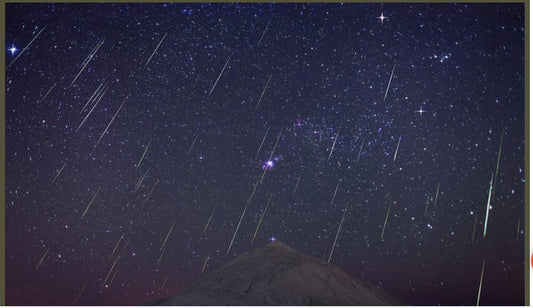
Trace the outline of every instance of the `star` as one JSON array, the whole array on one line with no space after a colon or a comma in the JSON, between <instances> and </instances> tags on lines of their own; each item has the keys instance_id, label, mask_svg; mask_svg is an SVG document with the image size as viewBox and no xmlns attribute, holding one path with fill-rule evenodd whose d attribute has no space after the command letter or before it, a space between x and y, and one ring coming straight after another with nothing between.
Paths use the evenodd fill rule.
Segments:
<instances>
[{"instance_id":1,"label":"star","mask_svg":"<svg viewBox=\"0 0 533 308\"><path fill-rule=\"evenodd\" d=\"M385 19L389 18L385 16L384 17L383 12L381 12L381 15L377 17L377 18L381 20L381 24L383 24L384 19Z\"/></svg>"},{"instance_id":2,"label":"star","mask_svg":"<svg viewBox=\"0 0 533 308\"><path fill-rule=\"evenodd\" d=\"M12 47L8 49L11 53L12 57L17 50L18 52L18 50L12 43Z\"/></svg>"},{"instance_id":3,"label":"star","mask_svg":"<svg viewBox=\"0 0 533 308\"><path fill-rule=\"evenodd\" d=\"M422 116L422 113L427 112L421 108L423 107L420 107L420 109L413 112L417 112L421 115L419 116Z\"/></svg>"}]
</instances>

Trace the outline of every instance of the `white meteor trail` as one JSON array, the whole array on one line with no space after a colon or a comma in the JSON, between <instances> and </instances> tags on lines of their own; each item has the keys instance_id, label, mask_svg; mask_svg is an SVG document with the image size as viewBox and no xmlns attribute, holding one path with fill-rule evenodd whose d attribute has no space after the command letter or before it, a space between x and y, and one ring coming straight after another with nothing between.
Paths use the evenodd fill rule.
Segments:
<instances>
[{"instance_id":1,"label":"white meteor trail","mask_svg":"<svg viewBox=\"0 0 533 308\"><path fill-rule=\"evenodd\" d=\"M108 258L108 260L111 259L111 258L114 254L120 243L122 238L124 237L124 235L123 233L121 237L119 237L119 239L114 247L113 251L112 252Z\"/></svg>"},{"instance_id":2,"label":"white meteor trail","mask_svg":"<svg viewBox=\"0 0 533 308\"><path fill-rule=\"evenodd\" d=\"M146 203L148 201L156 186L159 182L160 181L156 179L156 180L151 189L147 197L144 201Z\"/></svg>"},{"instance_id":3,"label":"white meteor trail","mask_svg":"<svg viewBox=\"0 0 533 308\"><path fill-rule=\"evenodd\" d=\"M107 281L107 279L108 279L116 264L117 263L120 256L121 255L118 255L115 260L112 266L108 272L108 274L107 274L101 287L102 288L104 287Z\"/></svg>"},{"instance_id":4,"label":"white meteor trail","mask_svg":"<svg viewBox=\"0 0 533 308\"><path fill-rule=\"evenodd\" d=\"M77 303L81 296L88 282L85 282L85 283L82 287L74 303L74 304L78 304Z\"/></svg>"},{"instance_id":5,"label":"white meteor trail","mask_svg":"<svg viewBox=\"0 0 533 308\"><path fill-rule=\"evenodd\" d=\"M163 289L166 284L167 281L170 274L170 271L169 271L166 276L162 284L161 289Z\"/></svg>"},{"instance_id":6,"label":"white meteor trail","mask_svg":"<svg viewBox=\"0 0 533 308\"><path fill-rule=\"evenodd\" d=\"M488 197L486 211L485 221L484 226L483 237L486 237L486 233L487 229L488 219L490 208L491 195L493 187L493 182L494 174L492 174L490 183Z\"/></svg>"},{"instance_id":7,"label":"white meteor trail","mask_svg":"<svg viewBox=\"0 0 533 308\"><path fill-rule=\"evenodd\" d=\"M266 212L268 209L273 194L271 193L266 205L266 206L256 227L251 243L251 247L253 244L259 229L264 217Z\"/></svg>"},{"instance_id":8,"label":"white meteor trail","mask_svg":"<svg viewBox=\"0 0 533 308\"><path fill-rule=\"evenodd\" d=\"M55 87L57 83L54 83L52 86L44 96L39 102L40 103L42 103L51 92Z\"/></svg>"},{"instance_id":9,"label":"white meteor trail","mask_svg":"<svg viewBox=\"0 0 533 308\"><path fill-rule=\"evenodd\" d=\"M493 186L493 191L495 191L495 188L497 181L499 171L499 167L500 163L501 153L503 138L504 131L502 130L500 141L499 149L498 154L496 170L495 175ZM495 194L493 192L492 196L493 200Z\"/></svg>"},{"instance_id":10,"label":"white meteor trail","mask_svg":"<svg viewBox=\"0 0 533 308\"><path fill-rule=\"evenodd\" d=\"M101 188L102 187L99 187L95 194L94 193L93 197L87 206L85 210L81 216L80 219L84 219L83 218L86 214L89 208L95 199Z\"/></svg>"},{"instance_id":11,"label":"white meteor trail","mask_svg":"<svg viewBox=\"0 0 533 308\"><path fill-rule=\"evenodd\" d=\"M393 160L394 163L397 157L398 152L401 140L401 135L398 140L397 146L395 152Z\"/></svg>"},{"instance_id":12,"label":"white meteor trail","mask_svg":"<svg viewBox=\"0 0 533 308\"><path fill-rule=\"evenodd\" d=\"M387 223L389 215L390 209L392 204L392 200L391 198L389 205L386 216L385 221L383 226L381 235L381 239L383 239L383 237Z\"/></svg>"},{"instance_id":13,"label":"white meteor trail","mask_svg":"<svg viewBox=\"0 0 533 308\"><path fill-rule=\"evenodd\" d=\"M230 55L224 66L216 80L211 89L208 95L210 96L220 79L230 60L232 56L233 55Z\"/></svg>"},{"instance_id":14,"label":"white meteor trail","mask_svg":"<svg viewBox=\"0 0 533 308\"><path fill-rule=\"evenodd\" d=\"M120 106L113 116L111 120L108 124L107 126L99 138L97 142L93 148L93 150L94 150L101 140L106 133L109 128L122 108L124 104L129 97L129 95L128 95L121 104Z\"/></svg>"},{"instance_id":15,"label":"white meteor trail","mask_svg":"<svg viewBox=\"0 0 533 308\"><path fill-rule=\"evenodd\" d=\"M272 77L272 73L269 77L267 82L266 85L265 85L258 102L254 110L258 110L256 109L258 108L260 103L269 84Z\"/></svg>"},{"instance_id":16,"label":"white meteor trail","mask_svg":"<svg viewBox=\"0 0 533 308\"><path fill-rule=\"evenodd\" d=\"M24 51L26 51L33 42L46 28L46 26L42 29L41 29L39 33L25 46L19 54L6 68L6 70L24 53Z\"/></svg>"},{"instance_id":17,"label":"white meteor trail","mask_svg":"<svg viewBox=\"0 0 533 308\"><path fill-rule=\"evenodd\" d=\"M263 138L259 148L256 154L255 158L257 159L257 157L261 149L268 134L271 126L270 125L267 129L267 130Z\"/></svg>"},{"instance_id":18,"label":"white meteor trail","mask_svg":"<svg viewBox=\"0 0 533 308\"><path fill-rule=\"evenodd\" d=\"M197 135L193 141L189 149L186 154L187 157L195 144L200 134L197 134Z\"/></svg>"},{"instance_id":19,"label":"white meteor trail","mask_svg":"<svg viewBox=\"0 0 533 308\"><path fill-rule=\"evenodd\" d=\"M148 168L144 175L139 179L136 185L135 190L136 192L138 189L141 185L148 173L150 169L151 168Z\"/></svg>"},{"instance_id":20,"label":"white meteor trail","mask_svg":"<svg viewBox=\"0 0 533 308\"><path fill-rule=\"evenodd\" d=\"M228 255L233 243L237 233L239 229L244 216L249 206L250 202L247 202L239 220L238 224L235 230L232 238L228 247L226 254L226 256ZM255 192L255 188L254 186L254 190Z\"/></svg>"},{"instance_id":21,"label":"white meteor trail","mask_svg":"<svg viewBox=\"0 0 533 308\"><path fill-rule=\"evenodd\" d=\"M483 263L481 275L479 286L478 292L477 301L476 305L479 306L480 297L481 293L483 279L485 263L485 259L484 258Z\"/></svg>"},{"instance_id":22,"label":"white meteor trail","mask_svg":"<svg viewBox=\"0 0 533 308\"><path fill-rule=\"evenodd\" d=\"M207 222L204 228L202 233L205 233L208 227L213 216L215 212L214 210L213 210L209 217Z\"/></svg>"},{"instance_id":23,"label":"white meteor trail","mask_svg":"<svg viewBox=\"0 0 533 308\"><path fill-rule=\"evenodd\" d=\"M475 236L475 232L477 223L477 214L476 212L475 221L473 226L472 239L472 243L474 243Z\"/></svg>"},{"instance_id":24,"label":"white meteor trail","mask_svg":"<svg viewBox=\"0 0 533 308\"><path fill-rule=\"evenodd\" d=\"M333 246L332 246L328 260L328 262L329 264L332 257L337 241L341 228L345 218L346 210L345 210L343 214L342 218L339 224L338 230L336 234L336 236L334 240Z\"/></svg>"},{"instance_id":25,"label":"white meteor trail","mask_svg":"<svg viewBox=\"0 0 533 308\"><path fill-rule=\"evenodd\" d=\"M258 45L260 44L268 28L268 27L270 24L272 18L270 18L264 30L260 39L257 44Z\"/></svg>"},{"instance_id":26,"label":"white meteor trail","mask_svg":"<svg viewBox=\"0 0 533 308\"><path fill-rule=\"evenodd\" d=\"M293 190L293 195L296 193L298 186L300 182L300 180L302 176L303 175L300 175L297 181L294 191Z\"/></svg>"},{"instance_id":27,"label":"white meteor trail","mask_svg":"<svg viewBox=\"0 0 533 308\"><path fill-rule=\"evenodd\" d=\"M330 159L334 149L337 139L340 133L340 128L336 135L332 146L331 149L330 154L329 152L328 160Z\"/></svg>"},{"instance_id":28,"label":"white meteor trail","mask_svg":"<svg viewBox=\"0 0 533 308\"><path fill-rule=\"evenodd\" d=\"M356 164L357 164L360 158L361 153L363 148L364 142L364 138L361 144L359 152L357 158Z\"/></svg>"},{"instance_id":29,"label":"white meteor trail","mask_svg":"<svg viewBox=\"0 0 533 308\"><path fill-rule=\"evenodd\" d=\"M67 87L67 89L71 87L75 82L78 78L85 68L90 62L100 47L102 46L105 39L102 39L93 50L87 57L84 61L82 65L82 67L78 73L72 81Z\"/></svg>"},{"instance_id":30,"label":"white meteor trail","mask_svg":"<svg viewBox=\"0 0 533 308\"><path fill-rule=\"evenodd\" d=\"M80 112L80 114L85 110L87 106L89 106L92 101L97 99L100 95L104 89L107 84L106 82L110 75L110 73L100 84L97 88L93 93L89 99Z\"/></svg>"},{"instance_id":31,"label":"white meteor trail","mask_svg":"<svg viewBox=\"0 0 533 308\"><path fill-rule=\"evenodd\" d=\"M100 95L98 99L91 109L80 124L76 130L76 132L78 131L91 114L98 104L107 91L108 89L107 85Z\"/></svg>"},{"instance_id":32,"label":"white meteor trail","mask_svg":"<svg viewBox=\"0 0 533 308\"><path fill-rule=\"evenodd\" d=\"M165 38L167 34L166 32L154 50L145 64L144 67L146 67L149 63L154 55L157 51L161 44Z\"/></svg>"},{"instance_id":33,"label":"white meteor trail","mask_svg":"<svg viewBox=\"0 0 533 308\"><path fill-rule=\"evenodd\" d=\"M52 183L55 181L65 167L67 163L65 162L63 166L61 168L57 173L53 180L52 179Z\"/></svg>"},{"instance_id":34,"label":"white meteor trail","mask_svg":"<svg viewBox=\"0 0 533 308\"><path fill-rule=\"evenodd\" d=\"M174 222L168 232L160 249L161 252L165 246L166 243L172 231L175 224L175 222Z\"/></svg>"},{"instance_id":35,"label":"white meteor trail","mask_svg":"<svg viewBox=\"0 0 533 308\"><path fill-rule=\"evenodd\" d=\"M41 265L44 260L50 249L50 247L48 247L48 248L40 260L35 269L36 271L40 265Z\"/></svg>"},{"instance_id":36,"label":"white meteor trail","mask_svg":"<svg viewBox=\"0 0 533 308\"><path fill-rule=\"evenodd\" d=\"M394 71L396 64L394 64L390 77L386 90L383 102L385 102L389 89L391 82L393 77Z\"/></svg>"},{"instance_id":37,"label":"white meteor trail","mask_svg":"<svg viewBox=\"0 0 533 308\"><path fill-rule=\"evenodd\" d=\"M203 264L201 272L203 273L204 272L208 262L210 258L210 254L208 254Z\"/></svg>"},{"instance_id":38,"label":"white meteor trail","mask_svg":"<svg viewBox=\"0 0 533 308\"><path fill-rule=\"evenodd\" d=\"M427 216L427 210L429 202L430 195L428 193L427 202L426 200L426 205L425 209L424 216Z\"/></svg>"},{"instance_id":39,"label":"white meteor trail","mask_svg":"<svg viewBox=\"0 0 533 308\"><path fill-rule=\"evenodd\" d=\"M136 167L136 171L142 162L151 144L151 139L149 143L145 148L145 150L138 163Z\"/></svg>"},{"instance_id":40,"label":"white meteor trail","mask_svg":"<svg viewBox=\"0 0 533 308\"><path fill-rule=\"evenodd\" d=\"M330 208L333 204L338 190L340 184L340 180L339 180L334 193L330 204Z\"/></svg>"},{"instance_id":41,"label":"white meteor trail","mask_svg":"<svg viewBox=\"0 0 533 308\"><path fill-rule=\"evenodd\" d=\"M438 183L437 191L436 191L434 205L435 207L437 203L437 200L439 192L440 187L440 183Z\"/></svg>"}]
</instances>

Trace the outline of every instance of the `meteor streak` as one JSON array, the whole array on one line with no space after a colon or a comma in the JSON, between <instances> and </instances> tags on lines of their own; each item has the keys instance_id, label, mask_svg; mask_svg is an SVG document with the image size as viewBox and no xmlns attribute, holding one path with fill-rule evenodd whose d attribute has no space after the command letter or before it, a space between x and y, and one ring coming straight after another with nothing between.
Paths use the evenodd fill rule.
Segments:
<instances>
[{"instance_id":1,"label":"meteor streak","mask_svg":"<svg viewBox=\"0 0 533 308\"><path fill-rule=\"evenodd\" d=\"M102 289L104 287L107 281L107 279L108 279L116 264L120 256L121 255L118 255L115 260L107 275L106 276L102 285Z\"/></svg>"},{"instance_id":2,"label":"meteor streak","mask_svg":"<svg viewBox=\"0 0 533 308\"><path fill-rule=\"evenodd\" d=\"M145 150L138 163L136 167L136 171L137 170L145 156L151 144L151 140L147 146L146 146Z\"/></svg>"},{"instance_id":3,"label":"meteor streak","mask_svg":"<svg viewBox=\"0 0 533 308\"><path fill-rule=\"evenodd\" d=\"M146 203L150 197L159 181L159 180L156 179L155 183L154 183L150 192L144 202Z\"/></svg>"},{"instance_id":4,"label":"meteor streak","mask_svg":"<svg viewBox=\"0 0 533 308\"><path fill-rule=\"evenodd\" d=\"M68 87L67 85L67 89L71 87L75 82L78 78L82 72L92 59L100 47L102 46L105 39L102 39L93 50L87 57L84 61L82 65L82 67L78 73L69 85Z\"/></svg>"},{"instance_id":5,"label":"meteor streak","mask_svg":"<svg viewBox=\"0 0 533 308\"><path fill-rule=\"evenodd\" d=\"M267 129L267 130L263 138L259 148L256 154L255 158L257 159L257 157L262 147L267 136L271 126L270 125Z\"/></svg>"},{"instance_id":6,"label":"meteor streak","mask_svg":"<svg viewBox=\"0 0 533 308\"><path fill-rule=\"evenodd\" d=\"M202 233L205 233L213 216L215 212L214 209L209 217L207 222L204 228Z\"/></svg>"},{"instance_id":7,"label":"meteor streak","mask_svg":"<svg viewBox=\"0 0 533 308\"><path fill-rule=\"evenodd\" d=\"M85 282L85 283L82 287L74 303L74 304L78 304L77 303L83 292L88 282Z\"/></svg>"},{"instance_id":8,"label":"meteor streak","mask_svg":"<svg viewBox=\"0 0 533 308\"><path fill-rule=\"evenodd\" d=\"M83 218L86 214L89 208L95 199L101 188L102 187L99 187L95 194L94 193L93 197L87 206L85 210L81 216L80 219L84 219Z\"/></svg>"},{"instance_id":9,"label":"meteor streak","mask_svg":"<svg viewBox=\"0 0 533 308\"><path fill-rule=\"evenodd\" d=\"M386 216L385 221L383 226L381 235L381 239L383 239L384 232L387 224L387 222L389 215L390 210L392 202L392 200L391 198L389 205Z\"/></svg>"},{"instance_id":10,"label":"meteor streak","mask_svg":"<svg viewBox=\"0 0 533 308\"><path fill-rule=\"evenodd\" d=\"M363 148L364 142L364 138L361 144L359 152L357 158L356 164L357 164L360 158L361 153Z\"/></svg>"},{"instance_id":11,"label":"meteor streak","mask_svg":"<svg viewBox=\"0 0 533 308\"><path fill-rule=\"evenodd\" d=\"M94 150L101 140L109 128L120 111L122 107L126 101L129 97L129 95L128 95L121 104L120 106L113 116L111 120L101 135L97 142L93 148L93 150Z\"/></svg>"},{"instance_id":12,"label":"meteor streak","mask_svg":"<svg viewBox=\"0 0 533 308\"><path fill-rule=\"evenodd\" d=\"M163 289L166 284L168 278L170 274L170 271L169 271L166 276L161 287Z\"/></svg>"},{"instance_id":13,"label":"meteor streak","mask_svg":"<svg viewBox=\"0 0 533 308\"><path fill-rule=\"evenodd\" d=\"M108 260L113 256L116 250L120 243L122 238L123 238L124 234L119 238L119 239L116 244L111 254L108 258Z\"/></svg>"},{"instance_id":14,"label":"meteor streak","mask_svg":"<svg viewBox=\"0 0 533 308\"><path fill-rule=\"evenodd\" d=\"M478 294L477 299L477 304L475 305L479 306L480 297L481 293L483 279L485 263L485 259L484 258L483 263L481 275L479 286Z\"/></svg>"},{"instance_id":15,"label":"meteor streak","mask_svg":"<svg viewBox=\"0 0 533 308\"><path fill-rule=\"evenodd\" d=\"M174 222L168 232L162 245L160 249L160 251L162 251L170 235L175 224L175 222Z\"/></svg>"},{"instance_id":16,"label":"meteor streak","mask_svg":"<svg viewBox=\"0 0 533 308\"><path fill-rule=\"evenodd\" d=\"M46 28L46 26L42 29L41 29L39 33L27 44L13 61L6 67L6 71L23 53L26 51L33 42Z\"/></svg>"},{"instance_id":17,"label":"meteor streak","mask_svg":"<svg viewBox=\"0 0 533 308\"><path fill-rule=\"evenodd\" d=\"M232 238L228 247L226 254L226 256L228 255L233 243L237 233L239 229L244 216L249 206L250 202L247 202L239 220L238 224L235 230ZM255 191L255 186L253 191L254 193ZM249 201L251 200L250 198ZM253 196L253 193L252 194Z\"/></svg>"},{"instance_id":18,"label":"meteor streak","mask_svg":"<svg viewBox=\"0 0 533 308\"><path fill-rule=\"evenodd\" d=\"M393 77L394 71L396 64L394 64L390 77L386 90L383 102L385 102L389 89L391 82Z\"/></svg>"},{"instance_id":19,"label":"meteor streak","mask_svg":"<svg viewBox=\"0 0 533 308\"><path fill-rule=\"evenodd\" d=\"M334 249L335 248L338 237L343 223L345 218L346 210L348 209L345 209L345 210L342 217L341 222L340 220L338 231L337 231L335 239L332 247L330 253L328 260L328 262L329 264L332 257Z\"/></svg>"},{"instance_id":20,"label":"meteor streak","mask_svg":"<svg viewBox=\"0 0 533 308\"><path fill-rule=\"evenodd\" d=\"M331 201L330 206L333 205L338 189L340 184L340 180L339 180L334 193Z\"/></svg>"},{"instance_id":21,"label":"meteor streak","mask_svg":"<svg viewBox=\"0 0 533 308\"><path fill-rule=\"evenodd\" d=\"M254 110L257 110L266 90L272 77L272 73L269 77L269 78L262 92L258 102Z\"/></svg>"},{"instance_id":22,"label":"meteor streak","mask_svg":"<svg viewBox=\"0 0 533 308\"><path fill-rule=\"evenodd\" d=\"M78 131L90 115L98 104L107 91L108 89L107 85L100 95L98 99L89 112L80 124L76 130L76 132Z\"/></svg>"},{"instance_id":23,"label":"meteor streak","mask_svg":"<svg viewBox=\"0 0 533 308\"><path fill-rule=\"evenodd\" d=\"M52 86L44 96L39 102L40 103L42 103L46 98L49 94L54 88L56 85L56 84L55 82Z\"/></svg>"},{"instance_id":24,"label":"meteor streak","mask_svg":"<svg viewBox=\"0 0 533 308\"><path fill-rule=\"evenodd\" d=\"M270 24L272 18L270 18L264 30L260 39L257 44L258 45L260 44L268 28L268 27Z\"/></svg>"},{"instance_id":25,"label":"meteor streak","mask_svg":"<svg viewBox=\"0 0 533 308\"><path fill-rule=\"evenodd\" d=\"M66 165L66 161L64 164L58 172L52 181L52 183L55 181L62 171Z\"/></svg>"},{"instance_id":26,"label":"meteor streak","mask_svg":"<svg viewBox=\"0 0 533 308\"><path fill-rule=\"evenodd\" d=\"M398 152L401 140L401 135L398 140L397 146L395 152L393 160L393 162L395 162Z\"/></svg>"},{"instance_id":27,"label":"meteor streak","mask_svg":"<svg viewBox=\"0 0 533 308\"><path fill-rule=\"evenodd\" d=\"M109 74L102 82L93 93L84 106L80 112L80 114L84 111L87 106L94 100L92 99L96 100L102 92L103 90L107 85L106 82L109 77L112 74ZM103 88L101 87L105 87Z\"/></svg>"},{"instance_id":28,"label":"meteor streak","mask_svg":"<svg viewBox=\"0 0 533 308\"><path fill-rule=\"evenodd\" d=\"M40 265L41 265L44 260L50 249L50 247L48 247L48 248L40 260L35 269L36 271Z\"/></svg>"},{"instance_id":29,"label":"meteor streak","mask_svg":"<svg viewBox=\"0 0 533 308\"><path fill-rule=\"evenodd\" d=\"M491 195L493 187L493 182L494 174L492 174L490 184L488 197L487 204L485 221L484 226L483 237L486 237L486 233L488 221L488 219L490 208Z\"/></svg>"},{"instance_id":30,"label":"meteor streak","mask_svg":"<svg viewBox=\"0 0 533 308\"><path fill-rule=\"evenodd\" d=\"M427 210L429 202L430 195L428 193L427 202L426 200L426 205L425 209L424 216L427 216Z\"/></svg>"},{"instance_id":31,"label":"meteor streak","mask_svg":"<svg viewBox=\"0 0 533 308\"><path fill-rule=\"evenodd\" d=\"M151 168L148 168L144 175L139 179L136 185L135 190L136 192L138 189L142 184L142 183L147 175L150 169Z\"/></svg>"},{"instance_id":32,"label":"meteor streak","mask_svg":"<svg viewBox=\"0 0 533 308\"><path fill-rule=\"evenodd\" d=\"M472 239L472 244L474 241L475 237L475 233L477 221L477 214L476 212L475 221L473 226Z\"/></svg>"},{"instance_id":33,"label":"meteor streak","mask_svg":"<svg viewBox=\"0 0 533 308\"><path fill-rule=\"evenodd\" d=\"M197 135L193 141L187 153L186 152L186 156L188 156L193 147L196 142L196 141L198 138L200 134L197 134Z\"/></svg>"},{"instance_id":34,"label":"meteor streak","mask_svg":"<svg viewBox=\"0 0 533 308\"><path fill-rule=\"evenodd\" d=\"M330 159L334 149L338 136L340 132L340 128L336 135L334 141L330 152L328 157L328 161Z\"/></svg>"},{"instance_id":35,"label":"meteor streak","mask_svg":"<svg viewBox=\"0 0 533 308\"><path fill-rule=\"evenodd\" d=\"M144 67L146 67L149 63L154 55L157 51L161 44L165 38L167 34L166 32L154 50L145 64Z\"/></svg>"},{"instance_id":36,"label":"meteor streak","mask_svg":"<svg viewBox=\"0 0 533 308\"><path fill-rule=\"evenodd\" d=\"M255 230L251 243L251 247L252 246L255 239L258 231L262 222L266 212L268 209L273 194L271 192L269 199L268 198L267 204L263 212Z\"/></svg>"},{"instance_id":37,"label":"meteor streak","mask_svg":"<svg viewBox=\"0 0 533 308\"><path fill-rule=\"evenodd\" d=\"M211 89L208 95L210 96L220 79L224 71L232 56L233 55L230 55L224 66L216 80Z\"/></svg>"},{"instance_id":38,"label":"meteor streak","mask_svg":"<svg viewBox=\"0 0 533 308\"><path fill-rule=\"evenodd\" d=\"M495 186L497 182L500 161L503 138L504 131L502 130L500 141L499 150L498 154L496 170L495 175L493 186L493 191L495 190ZM492 194L492 201L494 201L494 195L496 194Z\"/></svg>"},{"instance_id":39,"label":"meteor streak","mask_svg":"<svg viewBox=\"0 0 533 308\"><path fill-rule=\"evenodd\" d=\"M204 272L208 262L210 258L210 254L208 254L203 264L201 272L203 273Z\"/></svg>"},{"instance_id":40,"label":"meteor streak","mask_svg":"<svg viewBox=\"0 0 533 308\"><path fill-rule=\"evenodd\" d=\"M302 174L301 174L298 179L294 190L293 193L293 195L296 193L300 180L302 176Z\"/></svg>"},{"instance_id":41,"label":"meteor streak","mask_svg":"<svg viewBox=\"0 0 533 308\"><path fill-rule=\"evenodd\" d=\"M437 202L438 195L440 187L440 183L438 183L437 191L435 195L435 199L434 206L436 206Z\"/></svg>"}]
</instances>

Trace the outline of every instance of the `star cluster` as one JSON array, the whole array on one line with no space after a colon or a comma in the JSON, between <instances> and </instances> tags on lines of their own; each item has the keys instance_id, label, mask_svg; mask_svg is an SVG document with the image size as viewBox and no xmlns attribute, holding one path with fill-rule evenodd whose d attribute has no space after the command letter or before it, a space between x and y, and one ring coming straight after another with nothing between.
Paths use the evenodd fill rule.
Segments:
<instances>
[{"instance_id":1,"label":"star cluster","mask_svg":"<svg viewBox=\"0 0 533 308\"><path fill-rule=\"evenodd\" d=\"M403 299L406 303L428 305L475 305L483 262L485 266L480 304L524 305L524 269L525 27L524 4L365 4L361 3L153 4L53 4L7 3L6 8L6 303L12 305L135 305L174 294L194 280L253 247L261 247L277 239L309 255L328 260L341 219L343 223L330 261L346 271ZM251 246L258 221L263 221Z\"/></svg>"}]
</instances>

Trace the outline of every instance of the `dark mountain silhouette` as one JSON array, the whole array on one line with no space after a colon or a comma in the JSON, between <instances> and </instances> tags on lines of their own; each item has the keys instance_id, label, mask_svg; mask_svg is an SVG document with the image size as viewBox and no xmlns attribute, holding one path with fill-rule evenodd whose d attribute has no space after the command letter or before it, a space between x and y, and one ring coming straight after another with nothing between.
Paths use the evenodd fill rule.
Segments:
<instances>
[{"instance_id":1,"label":"dark mountain silhouette","mask_svg":"<svg viewBox=\"0 0 533 308\"><path fill-rule=\"evenodd\" d=\"M403 303L373 286L351 276L336 266L306 255L290 247L279 241L275 241L265 247L244 253L227 264L203 277L181 292L166 299L148 303L148 305L305 305L397 305Z\"/></svg>"}]
</instances>

